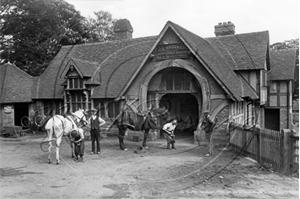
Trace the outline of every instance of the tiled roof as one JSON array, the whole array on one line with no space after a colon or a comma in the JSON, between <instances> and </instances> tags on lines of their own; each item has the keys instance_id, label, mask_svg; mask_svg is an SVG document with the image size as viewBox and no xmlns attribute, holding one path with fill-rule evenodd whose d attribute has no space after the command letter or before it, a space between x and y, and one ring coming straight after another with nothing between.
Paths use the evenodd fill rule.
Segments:
<instances>
[{"instance_id":1,"label":"tiled roof","mask_svg":"<svg viewBox=\"0 0 300 199\"><path fill-rule=\"evenodd\" d=\"M256 32L243 34L239 34L207 38L207 40L211 42L214 46L224 57L233 70L246 70L265 69L266 59L268 55L269 35L268 31L264 31L260 32Z\"/></svg>"},{"instance_id":2,"label":"tiled roof","mask_svg":"<svg viewBox=\"0 0 300 199\"><path fill-rule=\"evenodd\" d=\"M63 86L61 86L65 80L62 74L64 71L67 63L72 59L76 64L80 71L86 75L93 78L87 83L92 84L97 84L101 83L101 86L96 89L92 97L102 98L105 97L117 97L123 87L130 78L134 70L140 63L142 58L148 51L157 37L146 37L120 41L93 43L71 46L64 46L58 54L47 68L38 81L39 83L36 89L35 98L63 98ZM44 88L50 88L48 89L42 89Z\"/></svg>"},{"instance_id":3,"label":"tiled roof","mask_svg":"<svg viewBox=\"0 0 300 199\"><path fill-rule=\"evenodd\" d=\"M294 73L296 57L296 49L287 49L283 50L278 50L276 51L272 50L270 51L271 63L271 80L290 80L294 79Z\"/></svg>"},{"instance_id":4,"label":"tiled roof","mask_svg":"<svg viewBox=\"0 0 300 199\"><path fill-rule=\"evenodd\" d=\"M49 65L41 76L36 81L35 87L33 89L33 93L32 98L35 99L63 99L64 93L64 88L62 85L65 81L64 77L61 77L61 74L65 68L66 65L69 60L68 57L70 53L70 51L75 47L73 46L64 46L59 52Z\"/></svg>"},{"instance_id":5,"label":"tiled roof","mask_svg":"<svg viewBox=\"0 0 300 199\"><path fill-rule=\"evenodd\" d=\"M37 83L37 87L33 88L34 98L48 99L51 98L63 98L63 84L65 80L62 75L68 62L73 60L82 75L91 78L87 84L101 85L95 88L92 98L115 98L133 81L133 77L138 74L136 71L140 70L142 65L154 44L158 41L159 36L154 36L118 41L86 44L71 46L64 46L39 79L35 80ZM171 27L181 38L199 60L219 83L229 95L238 100L242 100L243 97L249 97L253 99L258 99L257 95L248 83L239 79L234 70L257 69L261 69L265 67L266 59L268 56L268 32L253 33L204 39L196 35L176 24L172 22L168 22L165 27Z\"/></svg>"},{"instance_id":6,"label":"tiled roof","mask_svg":"<svg viewBox=\"0 0 300 199\"><path fill-rule=\"evenodd\" d=\"M33 77L28 74L14 65L10 64L4 64L0 66L0 103L18 103L31 102L31 91L33 84Z\"/></svg>"},{"instance_id":7,"label":"tiled roof","mask_svg":"<svg viewBox=\"0 0 300 199\"><path fill-rule=\"evenodd\" d=\"M83 76L84 77L92 77L92 76L94 72L97 68L99 64L98 62L90 62L85 60L73 58L73 60Z\"/></svg>"},{"instance_id":8,"label":"tiled roof","mask_svg":"<svg viewBox=\"0 0 300 199\"><path fill-rule=\"evenodd\" d=\"M82 77L92 77L94 72L97 68L99 64L98 62L92 62L85 60L73 58L70 58L68 66L69 65L75 65L76 68ZM69 69L69 67L66 67L63 72L61 76L64 77L67 73Z\"/></svg>"},{"instance_id":9,"label":"tiled roof","mask_svg":"<svg viewBox=\"0 0 300 199\"><path fill-rule=\"evenodd\" d=\"M257 95L245 81L239 81L239 78L231 68L224 58L213 46L209 41L202 38L172 22L168 22L182 38L186 41L188 45L199 59L203 64L207 66L207 70L214 76L218 82L219 79L220 84L222 84L228 94L232 96L238 100L242 100L241 97L249 97L252 99L258 99Z\"/></svg>"},{"instance_id":10,"label":"tiled roof","mask_svg":"<svg viewBox=\"0 0 300 199\"><path fill-rule=\"evenodd\" d=\"M101 86L97 88L91 98L113 98L117 97L124 87L130 78L134 73L138 67L142 62L149 51L155 40L155 38L150 38L152 39L142 41L138 43L133 44L120 49L111 56L109 56L106 60L101 63ZM98 77L99 73L95 73L95 77Z\"/></svg>"}]
</instances>

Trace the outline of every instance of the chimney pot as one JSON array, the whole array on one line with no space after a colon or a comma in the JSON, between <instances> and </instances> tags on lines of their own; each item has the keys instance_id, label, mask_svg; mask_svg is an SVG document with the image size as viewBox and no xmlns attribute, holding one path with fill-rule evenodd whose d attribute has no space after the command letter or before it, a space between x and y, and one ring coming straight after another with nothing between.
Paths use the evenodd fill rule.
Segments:
<instances>
[{"instance_id":1,"label":"chimney pot","mask_svg":"<svg viewBox=\"0 0 300 199\"><path fill-rule=\"evenodd\" d=\"M219 36L234 35L235 33L235 25L230 21L229 20L227 24L227 22L220 23L214 27L215 29L215 35L218 37Z\"/></svg>"},{"instance_id":2,"label":"chimney pot","mask_svg":"<svg viewBox=\"0 0 300 199\"><path fill-rule=\"evenodd\" d=\"M121 19L117 21L116 22L114 27L115 37L116 37L115 39L117 40L132 39L132 35L133 29L129 20L127 19Z\"/></svg>"}]
</instances>

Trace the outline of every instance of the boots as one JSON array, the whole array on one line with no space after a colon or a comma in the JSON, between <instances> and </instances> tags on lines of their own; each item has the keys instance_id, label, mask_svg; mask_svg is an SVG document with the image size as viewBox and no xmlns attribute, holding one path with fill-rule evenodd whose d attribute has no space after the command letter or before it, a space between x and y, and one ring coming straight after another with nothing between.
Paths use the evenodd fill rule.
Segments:
<instances>
[{"instance_id":1,"label":"boots","mask_svg":"<svg viewBox=\"0 0 300 199\"><path fill-rule=\"evenodd\" d=\"M167 149L170 149L170 143L167 143Z\"/></svg>"},{"instance_id":2,"label":"boots","mask_svg":"<svg viewBox=\"0 0 300 199\"><path fill-rule=\"evenodd\" d=\"M175 144L174 140L171 144L172 144L172 149L176 149L174 145L175 145Z\"/></svg>"}]
</instances>

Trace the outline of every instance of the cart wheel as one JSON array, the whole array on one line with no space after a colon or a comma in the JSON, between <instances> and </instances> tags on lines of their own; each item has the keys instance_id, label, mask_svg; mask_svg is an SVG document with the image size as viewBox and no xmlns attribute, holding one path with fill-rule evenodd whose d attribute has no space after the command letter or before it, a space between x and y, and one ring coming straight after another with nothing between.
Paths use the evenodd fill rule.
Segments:
<instances>
[{"instance_id":1,"label":"cart wheel","mask_svg":"<svg viewBox=\"0 0 300 199\"><path fill-rule=\"evenodd\" d=\"M43 125L44 121L44 117L40 115L37 115L35 118L35 124L39 127L41 127Z\"/></svg>"},{"instance_id":2,"label":"cart wheel","mask_svg":"<svg viewBox=\"0 0 300 199\"><path fill-rule=\"evenodd\" d=\"M21 119L21 123L22 127L27 128L29 127L30 121L29 117L25 116L24 115Z\"/></svg>"}]
</instances>

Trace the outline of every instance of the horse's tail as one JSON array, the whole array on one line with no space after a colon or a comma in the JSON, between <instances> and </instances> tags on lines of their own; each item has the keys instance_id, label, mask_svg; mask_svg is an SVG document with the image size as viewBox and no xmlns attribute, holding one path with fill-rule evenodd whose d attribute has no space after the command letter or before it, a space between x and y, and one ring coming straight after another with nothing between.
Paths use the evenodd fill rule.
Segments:
<instances>
[{"instance_id":1,"label":"horse's tail","mask_svg":"<svg viewBox=\"0 0 300 199\"><path fill-rule=\"evenodd\" d=\"M45 126L46 134L46 138L40 143L40 147L43 152L49 152L50 154L52 146L52 141L56 140L54 139L53 138L54 129L53 122L54 124L54 120L53 116L52 118L48 120ZM46 150L42 147L46 144L48 144L48 149Z\"/></svg>"}]
</instances>

